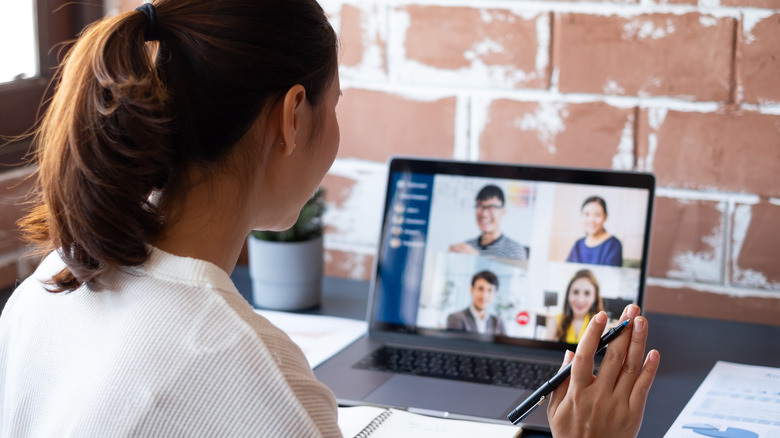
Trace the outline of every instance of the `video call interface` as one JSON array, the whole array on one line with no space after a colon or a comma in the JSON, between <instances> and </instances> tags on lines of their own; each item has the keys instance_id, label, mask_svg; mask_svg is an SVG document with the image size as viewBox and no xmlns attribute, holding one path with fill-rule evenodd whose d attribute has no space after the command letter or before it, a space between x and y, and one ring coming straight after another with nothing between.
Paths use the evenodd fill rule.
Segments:
<instances>
[{"instance_id":1,"label":"video call interface","mask_svg":"<svg viewBox=\"0 0 780 438\"><path fill-rule=\"evenodd\" d=\"M591 317L601 310L607 311L611 325L617 324L624 307L639 300L649 202L650 189L424 173L395 172L390 175L389 202L382 232L382 245L377 268L373 322L386 328L491 341L526 340L576 344Z\"/></svg>"}]
</instances>

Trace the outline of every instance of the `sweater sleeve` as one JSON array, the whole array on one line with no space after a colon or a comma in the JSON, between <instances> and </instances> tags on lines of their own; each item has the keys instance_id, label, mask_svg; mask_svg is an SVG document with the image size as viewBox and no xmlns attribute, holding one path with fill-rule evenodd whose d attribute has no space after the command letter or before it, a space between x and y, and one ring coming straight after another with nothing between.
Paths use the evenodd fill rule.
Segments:
<instances>
[{"instance_id":1,"label":"sweater sleeve","mask_svg":"<svg viewBox=\"0 0 780 438\"><path fill-rule=\"evenodd\" d=\"M263 341L271 353L290 388L299 402L323 437L342 437L337 422L337 405L334 394L327 386L316 379L301 349L283 332L261 317L261 321L257 322L263 332Z\"/></svg>"},{"instance_id":2,"label":"sweater sleeve","mask_svg":"<svg viewBox=\"0 0 780 438\"><path fill-rule=\"evenodd\" d=\"M292 341L289 336L258 314L242 300L232 301L236 298L233 294L228 300L239 316L248 324L270 354L282 376L285 383L296 399L305 415L318 432L318 436L329 438L342 436L337 421L337 405L334 394L326 385L317 380L306 358L299 346Z\"/></svg>"}]
</instances>

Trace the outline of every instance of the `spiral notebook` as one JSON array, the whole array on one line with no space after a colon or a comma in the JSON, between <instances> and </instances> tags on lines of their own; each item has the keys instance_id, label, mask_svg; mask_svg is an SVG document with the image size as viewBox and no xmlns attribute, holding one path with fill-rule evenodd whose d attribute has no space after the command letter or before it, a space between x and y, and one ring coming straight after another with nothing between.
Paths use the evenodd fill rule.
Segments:
<instances>
[{"instance_id":1,"label":"spiral notebook","mask_svg":"<svg viewBox=\"0 0 780 438\"><path fill-rule=\"evenodd\" d=\"M433 417L392 408L386 408L371 406L339 407L339 426L345 438L396 438L400 436L407 438L423 437L428 438L472 438L476 436L488 436L496 438L513 438L521 436L522 429L518 426Z\"/></svg>"}]
</instances>

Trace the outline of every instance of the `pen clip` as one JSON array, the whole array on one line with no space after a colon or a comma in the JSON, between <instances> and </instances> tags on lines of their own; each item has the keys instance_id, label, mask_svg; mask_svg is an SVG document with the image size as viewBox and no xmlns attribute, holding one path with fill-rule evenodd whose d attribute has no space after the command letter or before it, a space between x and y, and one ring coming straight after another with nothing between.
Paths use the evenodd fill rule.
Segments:
<instances>
[{"instance_id":1,"label":"pen clip","mask_svg":"<svg viewBox=\"0 0 780 438\"><path fill-rule=\"evenodd\" d=\"M543 395L534 405L512 422L514 425L518 425L521 421L533 412L547 397L546 395Z\"/></svg>"}]
</instances>

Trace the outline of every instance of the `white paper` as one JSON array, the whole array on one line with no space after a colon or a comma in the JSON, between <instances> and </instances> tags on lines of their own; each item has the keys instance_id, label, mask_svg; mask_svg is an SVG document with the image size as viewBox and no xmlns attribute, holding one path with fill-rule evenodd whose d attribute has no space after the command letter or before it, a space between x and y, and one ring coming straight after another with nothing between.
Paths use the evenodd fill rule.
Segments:
<instances>
[{"instance_id":1,"label":"white paper","mask_svg":"<svg viewBox=\"0 0 780 438\"><path fill-rule=\"evenodd\" d=\"M746 365L720 361L715 365L666 434L664 438L697 438L708 437L731 438L780 438L780 368Z\"/></svg>"},{"instance_id":2,"label":"white paper","mask_svg":"<svg viewBox=\"0 0 780 438\"><path fill-rule=\"evenodd\" d=\"M370 406L358 406L354 407L339 407L338 412L339 418L338 423L344 437L351 438L358 436L368 436L375 438L468 438L480 437L501 438L514 438L519 436L522 431L521 427L508 424L499 424L434 417L418 414L392 408L388 409ZM386 418L374 423L370 431L365 430L363 435L357 435L376 418L387 410Z\"/></svg>"},{"instance_id":3,"label":"white paper","mask_svg":"<svg viewBox=\"0 0 780 438\"><path fill-rule=\"evenodd\" d=\"M359 320L319 315L291 313L287 312L255 309L255 311L287 334L302 350L312 368L323 362L367 332L367 322Z\"/></svg>"}]
</instances>

